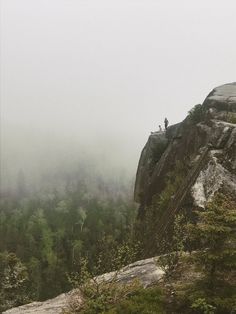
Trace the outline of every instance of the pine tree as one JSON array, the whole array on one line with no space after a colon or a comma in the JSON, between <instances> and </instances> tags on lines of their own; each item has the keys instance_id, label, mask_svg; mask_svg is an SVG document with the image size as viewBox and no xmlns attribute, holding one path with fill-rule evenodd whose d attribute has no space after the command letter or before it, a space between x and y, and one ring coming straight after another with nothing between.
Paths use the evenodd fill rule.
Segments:
<instances>
[{"instance_id":1,"label":"pine tree","mask_svg":"<svg viewBox=\"0 0 236 314\"><path fill-rule=\"evenodd\" d=\"M225 273L236 269L236 202L219 193L213 201L208 204L205 210L197 213L198 219L197 224L189 224L188 228L190 240L195 243L198 243L198 250L196 255L196 261L201 268L208 282L210 287L214 286L216 280L220 278L222 279L225 276L220 276L221 273Z\"/></svg>"}]
</instances>

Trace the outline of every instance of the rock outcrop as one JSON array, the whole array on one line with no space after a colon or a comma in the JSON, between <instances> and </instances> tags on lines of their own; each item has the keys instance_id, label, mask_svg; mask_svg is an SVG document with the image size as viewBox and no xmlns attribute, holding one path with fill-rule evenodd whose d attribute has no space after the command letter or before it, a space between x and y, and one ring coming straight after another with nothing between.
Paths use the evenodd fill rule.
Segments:
<instances>
[{"instance_id":1,"label":"rock outcrop","mask_svg":"<svg viewBox=\"0 0 236 314\"><path fill-rule=\"evenodd\" d=\"M73 295L75 293L72 291L73 292L62 294L60 295L55 298L48 300L44 302L35 302L15 308L9 310L3 313L12 314L30 314L34 313L39 314L57 314L62 313L62 309L66 309L68 302Z\"/></svg>"},{"instance_id":2,"label":"rock outcrop","mask_svg":"<svg viewBox=\"0 0 236 314\"><path fill-rule=\"evenodd\" d=\"M139 216L141 223L154 199L161 195L166 188L170 174L175 175L179 164L181 164L183 177L181 179L181 183L170 196L166 205L165 212L161 215L159 223L155 228L155 232L161 234L179 210L190 210L195 207L204 208L205 204L219 191L229 193L236 200L236 82L215 88L208 96L202 105L197 105L183 122L169 127L166 132L156 132L151 134L142 152L137 172L134 195L136 202L140 203ZM138 278L145 288L162 279L164 272L157 264L157 258L150 258L128 265L119 271L116 278L118 282L125 283ZM79 292L74 290L69 293L63 294L53 299L43 302L36 302L6 311L5 314L19 314L23 313L30 314L59 314L66 308L69 300L76 295L81 303ZM97 278L108 282L113 278L115 273L111 272Z\"/></svg>"},{"instance_id":3,"label":"rock outcrop","mask_svg":"<svg viewBox=\"0 0 236 314\"><path fill-rule=\"evenodd\" d=\"M137 172L134 196L136 202L140 203L139 216L141 222L154 199L158 197L165 190L167 183L167 178L170 173L174 174L178 163L184 168L184 177L181 184L170 198L169 203L156 228L157 232L161 232L180 209L190 210L194 207L200 207L204 208L205 204L214 196L217 191L230 193L234 197L236 197L236 83L232 83L215 88L207 97L202 105L197 105L190 113L184 121L176 125L170 126L165 133L156 132L150 136L142 152Z\"/></svg>"},{"instance_id":4,"label":"rock outcrop","mask_svg":"<svg viewBox=\"0 0 236 314\"><path fill-rule=\"evenodd\" d=\"M161 268L157 266L157 262L158 258L150 258L133 263L123 268L117 272L113 272L102 275L96 278L99 281L108 282L116 278L116 281L122 283L127 283L132 281L138 279L143 286L145 287L149 286L158 281L162 279L164 272ZM55 298L44 302L35 302L15 308L9 310L3 313L8 314L61 314L63 309L66 309L71 298L77 298L78 302L82 302L78 291L74 290L68 293L62 294Z\"/></svg>"}]
</instances>

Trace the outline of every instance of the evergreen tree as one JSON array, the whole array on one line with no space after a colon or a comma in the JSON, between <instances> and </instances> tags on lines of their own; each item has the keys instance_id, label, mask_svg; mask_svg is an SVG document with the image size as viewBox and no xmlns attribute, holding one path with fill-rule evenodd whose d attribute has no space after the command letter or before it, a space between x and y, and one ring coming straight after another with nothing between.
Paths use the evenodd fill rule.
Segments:
<instances>
[{"instance_id":1,"label":"evergreen tree","mask_svg":"<svg viewBox=\"0 0 236 314\"><path fill-rule=\"evenodd\" d=\"M235 273L236 267L236 202L219 193L206 207L206 209L197 213L197 223L187 225L188 234L188 238L192 244L195 251L192 253L192 261L197 266L196 270L200 276L186 292L185 299L189 301L191 310L195 313L211 313L224 314L235 313L236 305Z\"/></svg>"},{"instance_id":2,"label":"evergreen tree","mask_svg":"<svg viewBox=\"0 0 236 314\"><path fill-rule=\"evenodd\" d=\"M214 282L218 277L219 273L222 271L226 272L236 268L236 203L223 195L221 193L215 197L213 201L208 204L205 210L197 213L198 217L198 220L196 224L189 224L188 228L190 239L193 242L198 243L198 248L200 249L196 255L196 260L201 267L211 286L213 286Z\"/></svg>"}]
</instances>

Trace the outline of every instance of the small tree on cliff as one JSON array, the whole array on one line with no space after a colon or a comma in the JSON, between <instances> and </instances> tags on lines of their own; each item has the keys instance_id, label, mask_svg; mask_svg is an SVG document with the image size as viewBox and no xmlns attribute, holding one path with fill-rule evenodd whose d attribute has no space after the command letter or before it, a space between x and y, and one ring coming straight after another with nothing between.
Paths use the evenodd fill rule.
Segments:
<instances>
[{"instance_id":1,"label":"small tree on cliff","mask_svg":"<svg viewBox=\"0 0 236 314\"><path fill-rule=\"evenodd\" d=\"M165 272L165 280L173 279L171 278L180 275L177 271L181 258L182 254L184 251L184 245L186 240L184 224L185 222L185 217L182 215L177 215L175 218L172 234L168 238L167 233L164 238L160 241L159 248L161 255L158 260L158 264Z\"/></svg>"},{"instance_id":2,"label":"small tree on cliff","mask_svg":"<svg viewBox=\"0 0 236 314\"><path fill-rule=\"evenodd\" d=\"M236 203L220 193L214 199L214 200L207 205L206 210L197 213L199 219L196 224L188 224L188 234L189 238L192 243L198 243L198 252L196 255L195 260L202 269L210 288L213 288L217 280L225 278L220 273L226 273L236 268L236 248L235 250L236 242Z\"/></svg>"}]
</instances>

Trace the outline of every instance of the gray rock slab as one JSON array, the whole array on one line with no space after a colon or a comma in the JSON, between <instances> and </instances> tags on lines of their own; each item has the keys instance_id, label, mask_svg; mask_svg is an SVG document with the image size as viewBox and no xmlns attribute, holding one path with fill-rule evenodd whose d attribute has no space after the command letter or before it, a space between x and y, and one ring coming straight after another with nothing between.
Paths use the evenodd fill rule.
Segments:
<instances>
[{"instance_id":1,"label":"gray rock slab","mask_svg":"<svg viewBox=\"0 0 236 314\"><path fill-rule=\"evenodd\" d=\"M26 305L11 309L3 313L12 314L22 314L20 313L29 314L33 313L44 314L54 314L61 313L62 310L66 308L67 304L68 301L71 295L71 293L66 293L68 294L62 294L58 296L55 298L48 300L44 302L34 302Z\"/></svg>"},{"instance_id":2,"label":"gray rock slab","mask_svg":"<svg viewBox=\"0 0 236 314\"><path fill-rule=\"evenodd\" d=\"M150 259L141 260L131 264L123 268L117 272L111 272L97 277L98 282L101 281L108 282L116 278L116 282L125 283L131 282L137 278L144 287L149 286L162 279L164 272L160 267L158 267L156 262L157 258L148 258ZM34 302L26 305L11 309L3 313L8 314L61 314L62 310L66 308L70 299L76 296L80 298L78 291L74 290L68 293L62 294L53 299L48 300L44 302Z\"/></svg>"}]
</instances>

